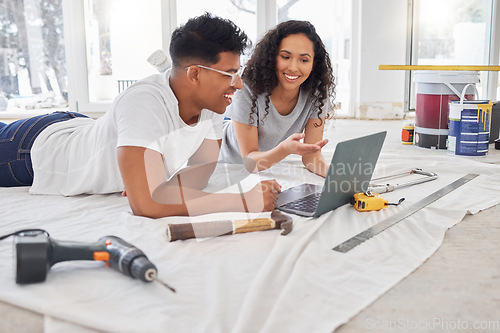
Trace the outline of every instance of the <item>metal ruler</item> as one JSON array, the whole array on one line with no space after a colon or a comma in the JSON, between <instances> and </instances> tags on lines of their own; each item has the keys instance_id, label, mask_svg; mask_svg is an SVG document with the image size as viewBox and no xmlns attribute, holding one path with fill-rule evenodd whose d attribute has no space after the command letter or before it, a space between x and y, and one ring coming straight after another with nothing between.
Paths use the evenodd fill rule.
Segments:
<instances>
[{"instance_id":1,"label":"metal ruler","mask_svg":"<svg viewBox=\"0 0 500 333\"><path fill-rule=\"evenodd\" d=\"M369 239L380 233L390 227L398 223L423 208L468 182L478 176L478 174L468 174L453 182L414 204L407 209L398 213L397 213L383 221L347 240L334 248L332 249L335 251L345 253Z\"/></svg>"}]
</instances>

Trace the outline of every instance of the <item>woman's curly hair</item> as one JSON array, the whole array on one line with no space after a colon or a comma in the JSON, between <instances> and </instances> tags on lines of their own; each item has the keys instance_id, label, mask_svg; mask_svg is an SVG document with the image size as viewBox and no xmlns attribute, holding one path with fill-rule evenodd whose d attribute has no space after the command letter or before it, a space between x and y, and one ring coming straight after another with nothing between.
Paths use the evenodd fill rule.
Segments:
<instances>
[{"instance_id":1,"label":"woman's curly hair","mask_svg":"<svg viewBox=\"0 0 500 333\"><path fill-rule=\"evenodd\" d=\"M278 54L281 41L289 35L299 34L303 34L309 38L314 44L314 63L312 71L306 81L302 83L301 88L309 91L314 105L319 108L318 116L322 113L326 100L333 100L335 87L334 78L329 55L321 39L318 35L313 25L307 21L290 20L279 24L273 29L268 31L264 37L258 42L252 55L248 61L242 77L244 82L251 91L251 100L252 104L249 118L252 125L255 121L252 115L256 114L257 98L260 94L265 94L265 118L269 112L270 96L273 90L278 84L278 79L275 73L276 63L276 58ZM321 126L321 122L315 126Z\"/></svg>"}]
</instances>

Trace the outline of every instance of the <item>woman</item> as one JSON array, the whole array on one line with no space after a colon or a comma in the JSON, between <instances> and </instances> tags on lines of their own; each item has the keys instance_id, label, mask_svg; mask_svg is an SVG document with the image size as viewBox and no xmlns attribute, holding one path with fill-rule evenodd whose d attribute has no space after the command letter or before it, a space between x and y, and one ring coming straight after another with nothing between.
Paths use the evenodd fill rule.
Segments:
<instances>
[{"instance_id":1,"label":"woman","mask_svg":"<svg viewBox=\"0 0 500 333\"><path fill-rule=\"evenodd\" d=\"M226 163L243 163L248 171L253 172L267 169L291 154L301 155L304 166L312 172L325 177L329 166L322 157L321 148L329 142L323 139L323 131L325 118L330 109L334 91L334 80L330 60L324 45L312 24L306 21L288 21L280 24L266 34L258 43L252 56L246 66L243 76L244 88L235 94L233 103L227 110L226 115L232 119L225 123L222 151L222 157Z\"/></svg>"}]
</instances>

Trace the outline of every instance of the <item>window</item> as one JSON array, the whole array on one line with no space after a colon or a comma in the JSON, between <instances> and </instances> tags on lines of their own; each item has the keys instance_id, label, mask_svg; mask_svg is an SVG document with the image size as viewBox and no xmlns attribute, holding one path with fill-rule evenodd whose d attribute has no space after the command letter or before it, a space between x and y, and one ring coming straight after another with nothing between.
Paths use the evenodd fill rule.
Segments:
<instances>
[{"instance_id":1,"label":"window","mask_svg":"<svg viewBox=\"0 0 500 333\"><path fill-rule=\"evenodd\" d=\"M120 91L133 82L157 71L147 61L148 56L158 49L167 51L172 31L191 17L202 14L206 11L232 20L246 33L254 44L268 30L282 20L294 18L312 21L329 50L336 79L337 102L340 102L342 112L348 109L350 58L350 0L214 0L209 2L202 0L32 0L3 0L0 4L0 23L2 27L0 34L0 76L1 81L0 110L7 108L8 100L15 99L21 108L26 107L32 108L51 107L60 109L69 103L69 109L97 117L103 114ZM35 104L26 105L33 100L38 100Z\"/></svg>"},{"instance_id":2,"label":"window","mask_svg":"<svg viewBox=\"0 0 500 333\"><path fill-rule=\"evenodd\" d=\"M98 117L109 108L112 99L129 84L155 72L155 68L147 62L147 57L160 48L167 54L171 34L175 28L191 17L202 14L206 11L231 19L247 33L251 39L256 39L256 0L215 0L210 2L195 0L178 1L174 0L152 0L148 1L132 0L65 0L65 20L72 23L66 27L72 37L69 46L73 55L68 62L71 68L68 72L70 76L69 80L73 86L70 98L70 107L91 116ZM77 30L80 23L85 27L84 31Z\"/></svg>"},{"instance_id":3,"label":"window","mask_svg":"<svg viewBox=\"0 0 500 333\"><path fill-rule=\"evenodd\" d=\"M3 0L0 5L0 23L2 27L0 31L0 111L42 108L63 108L67 106L67 84L62 13L62 0Z\"/></svg>"},{"instance_id":4,"label":"window","mask_svg":"<svg viewBox=\"0 0 500 333\"><path fill-rule=\"evenodd\" d=\"M161 9L161 4L159 0L144 1L140 0L129 0L125 1L115 0L87 0L85 4L85 20L88 84L89 102L100 102L113 100L118 94L122 90L132 83L156 72L155 68L147 62L147 58L156 50L162 48Z\"/></svg>"},{"instance_id":5,"label":"window","mask_svg":"<svg viewBox=\"0 0 500 333\"><path fill-rule=\"evenodd\" d=\"M303 20L307 20L313 24L326 47L329 53L334 73L336 88L335 87L336 94L335 99L336 107L335 111L337 115L350 115L350 109L349 103L350 99L350 68L351 64L350 57L351 33L351 0L333 0L329 1L317 0L277 0L278 21L281 22L292 19Z\"/></svg>"},{"instance_id":6,"label":"window","mask_svg":"<svg viewBox=\"0 0 500 333\"><path fill-rule=\"evenodd\" d=\"M184 24L189 18L201 15L205 12L209 12L215 15L232 20L237 25L246 33L253 43L255 43L257 36L257 23L256 18L257 4L257 0L213 0L209 1L203 0L184 0L177 2L177 25Z\"/></svg>"},{"instance_id":7,"label":"window","mask_svg":"<svg viewBox=\"0 0 500 333\"><path fill-rule=\"evenodd\" d=\"M497 95L496 99L497 101L500 97L500 77L497 73L495 76L497 77L496 90L496 97ZM499 55L497 62L497 64L500 64L500 57Z\"/></svg>"},{"instance_id":8,"label":"window","mask_svg":"<svg viewBox=\"0 0 500 333\"><path fill-rule=\"evenodd\" d=\"M428 0L414 0L413 17L413 28L412 63L420 65L487 65L491 63L489 57L492 44L492 29L494 25L492 19L493 0L442 0L438 1ZM485 86L488 81L488 73L483 71L480 74L480 83L476 84L479 94L479 98L487 98ZM410 109L415 109L415 91L413 83L410 94ZM496 96L489 96L490 99Z\"/></svg>"},{"instance_id":9,"label":"window","mask_svg":"<svg viewBox=\"0 0 500 333\"><path fill-rule=\"evenodd\" d=\"M417 25L416 29L418 45L416 57L419 65L433 64L466 65L487 64L487 49L489 44L491 11L491 0L442 0L438 2L430 0L418 0L416 4Z\"/></svg>"}]
</instances>

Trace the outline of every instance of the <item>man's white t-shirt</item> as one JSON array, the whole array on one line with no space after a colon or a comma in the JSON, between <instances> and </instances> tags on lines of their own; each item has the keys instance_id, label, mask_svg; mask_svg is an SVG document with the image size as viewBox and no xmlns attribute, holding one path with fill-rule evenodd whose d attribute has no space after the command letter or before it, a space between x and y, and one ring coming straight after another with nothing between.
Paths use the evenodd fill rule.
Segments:
<instances>
[{"instance_id":1,"label":"man's white t-shirt","mask_svg":"<svg viewBox=\"0 0 500 333\"><path fill-rule=\"evenodd\" d=\"M142 80L130 87L116 98L110 110L99 119L77 118L53 124L44 129L35 140L31 152L34 175L34 181L30 189L30 194L55 194L67 196L82 194L100 194L124 191L124 187L117 161L117 146L135 146L148 148L157 151L163 155L168 178L183 167L200 146L204 139L217 140L222 138L222 126L223 116L205 109L201 113L197 125L189 126L179 116L178 102L169 84L170 70L165 73L153 75Z\"/></svg>"}]
</instances>

